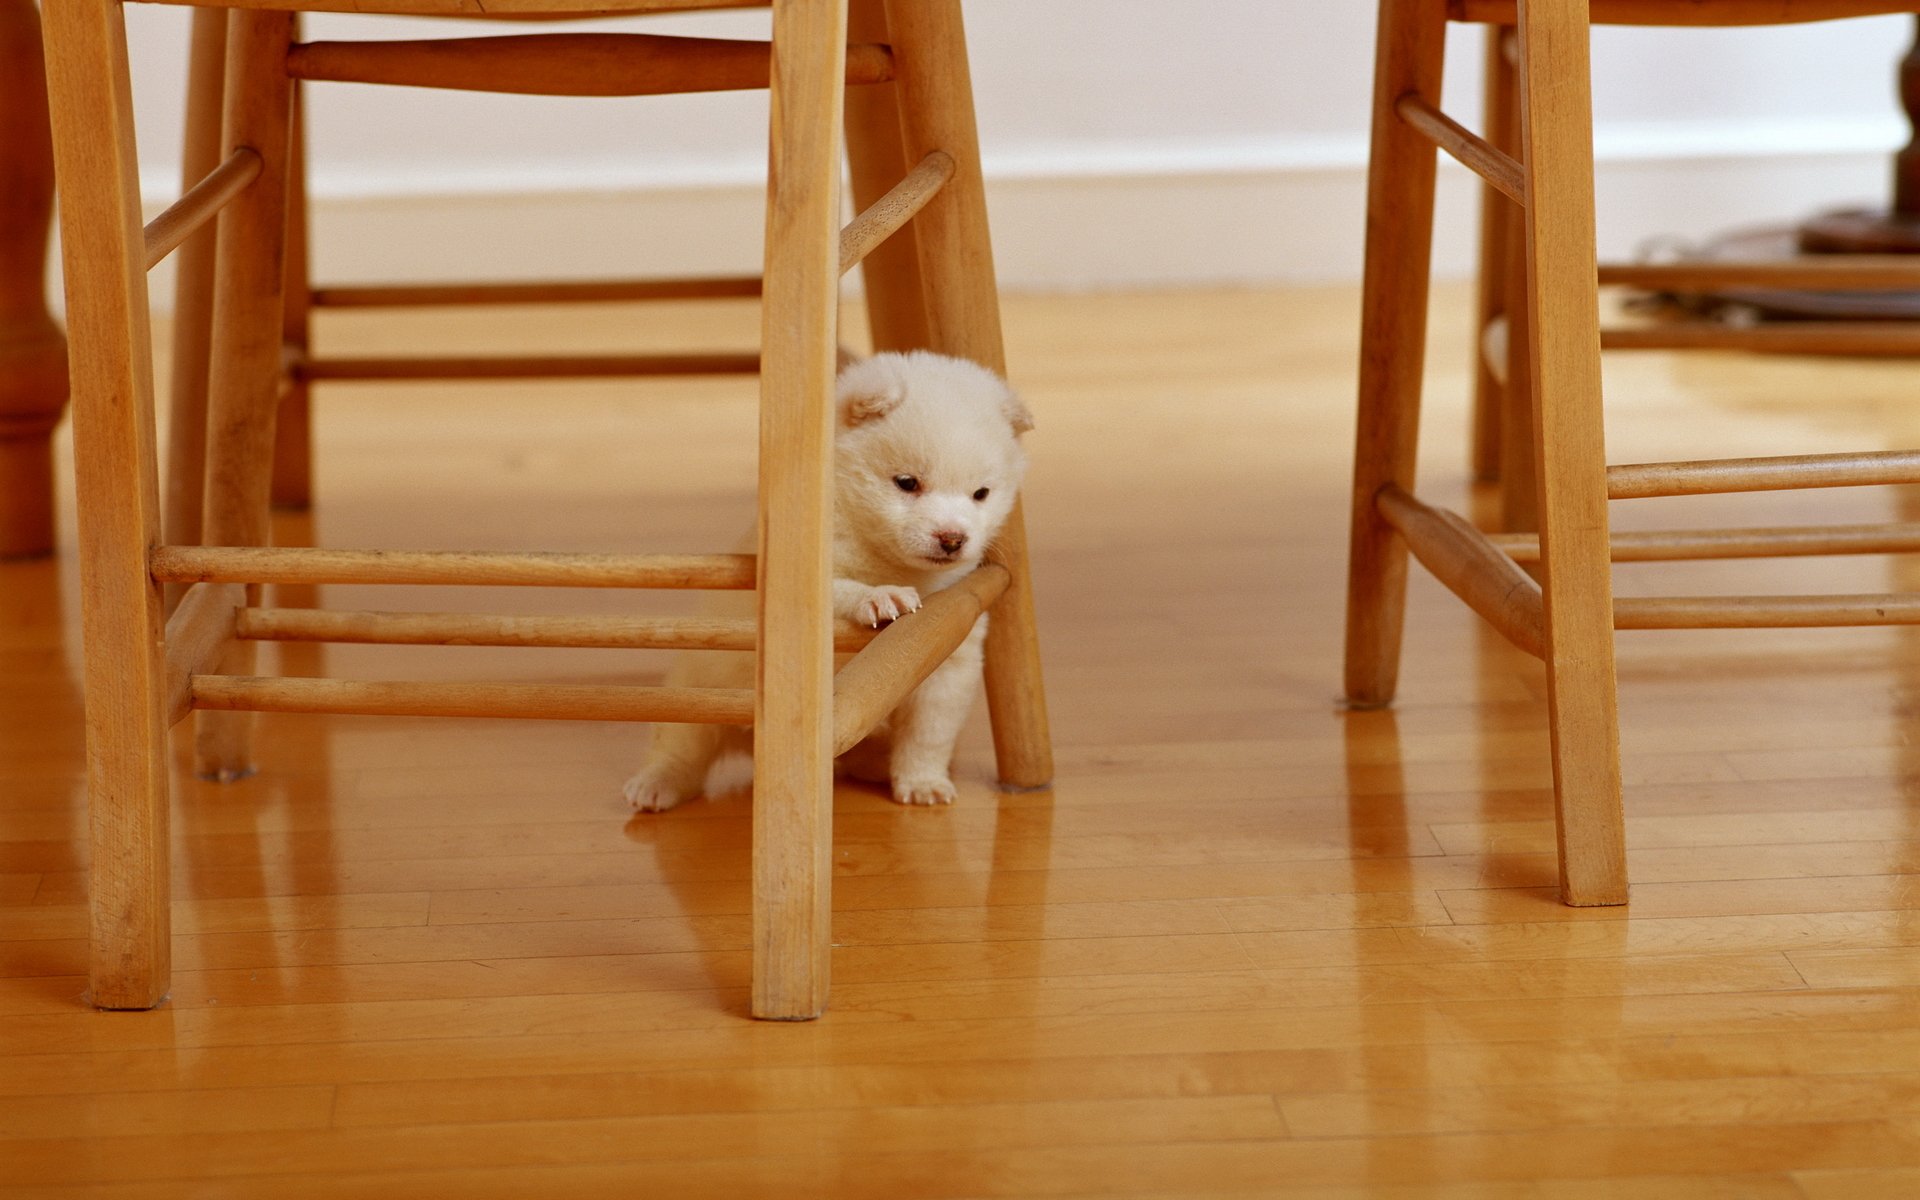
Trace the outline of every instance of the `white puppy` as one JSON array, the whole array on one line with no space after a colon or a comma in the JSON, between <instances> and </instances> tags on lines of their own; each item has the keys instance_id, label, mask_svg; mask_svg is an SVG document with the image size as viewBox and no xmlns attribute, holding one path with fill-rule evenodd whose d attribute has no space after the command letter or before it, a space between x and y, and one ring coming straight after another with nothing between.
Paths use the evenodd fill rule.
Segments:
<instances>
[{"instance_id":1,"label":"white puppy","mask_svg":"<svg viewBox=\"0 0 1920 1200\"><path fill-rule=\"evenodd\" d=\"M925 352L881 354L847 366L838 377L835 455L834 615L874 627L917 611L923 597L952 583L976 567L1013 506L1027 463L1017 436L1033 426L1022 402L995 373L970 362ZM895 800L904 804L946 804L956 798L950 770L953 747L979 686L986 621L984 615L954 654L930 675L842 765L867 776L883 761ZM678 724L657 726L645 763L623 789L636 810L663 811L704 790L715 795L750 779L750 732L721 726ZM751 654L703 651L681 655L667 681L676 686L749 686L754 676Z\"/></svg>"}]
</instances>

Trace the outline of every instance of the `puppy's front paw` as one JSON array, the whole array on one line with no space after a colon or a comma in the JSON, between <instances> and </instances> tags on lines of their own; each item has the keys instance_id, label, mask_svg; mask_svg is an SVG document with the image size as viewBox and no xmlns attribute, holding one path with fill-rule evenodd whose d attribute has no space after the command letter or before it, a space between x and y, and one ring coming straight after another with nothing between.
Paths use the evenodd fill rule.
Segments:
<instances>
[{"instance_id":1,"label":"puppy's front paw","mask_svg":"<svg viewBox=\"0 0 1920 1200\"><path fill-rule=\"evenodd\" d=\"M662 812L674 807L686 799L687 793L650 770L643 770L627 780L623 788L623 793L633 809L642 812Z\"/></svg>"},{"instance_id":2,"label":"puppy's front paw","mask_svg":"<svg viewBox=\"0 0 1920 1200\"><path fill-rule=\"evenodd\" d=\"M860 600L855 609L855 620L875 628L918 610L921 605L920 595L915 588L888 585L871 588L865 597Z\"/></svg>"},{"instance_id":3,"label":"puppy's front paw","mask_svg":"<svg viewBox=\"0 0 1920 1200\"><path fill-rule=\"evenodd\" d=\"M943 776L897 777L893 782L893 797L896 803L913 806L935 806L952 804L956 798L956 789L950 778Z\"/></svg>"}]
</instances>

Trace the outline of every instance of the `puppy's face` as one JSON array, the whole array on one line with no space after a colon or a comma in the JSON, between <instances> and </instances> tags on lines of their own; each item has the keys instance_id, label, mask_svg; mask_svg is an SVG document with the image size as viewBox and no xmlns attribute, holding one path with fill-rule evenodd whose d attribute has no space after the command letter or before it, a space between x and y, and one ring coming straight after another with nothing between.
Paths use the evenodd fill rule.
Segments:
<instances>
[{"instance_id":1,"label":"puppy's face","mask_svg":"<svg viewBox=\"0 0 1920 1200\"><path fill-rule=\"evenodd\" d=\"M854 536L870 554L913 572L943 571L977 564L1012 507L1027 464L1016 434L1032 427L1026 408L1000 378L977 364L918 351L910 355L882 354L850 366L839 376L838 393L840 428L836 444L836 520L842 534Z\"/></svg>"}]
</instances>

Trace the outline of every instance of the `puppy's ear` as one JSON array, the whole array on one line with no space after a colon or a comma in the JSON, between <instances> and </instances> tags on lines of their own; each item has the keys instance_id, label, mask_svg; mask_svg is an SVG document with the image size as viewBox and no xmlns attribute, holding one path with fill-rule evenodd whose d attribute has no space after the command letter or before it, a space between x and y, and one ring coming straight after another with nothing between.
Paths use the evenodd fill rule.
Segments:
<instances>
[{"instance_id":1,"label":"puppy's ear","mask_svg":"<svg viewBox=\"0 0 1920 1200\"><path fill-rule=\"evenodd\" d=\"M851 428L884 417L900 405L905 398L905 380L887 359L876 357L850 364L841 373L837 382L837 404L841 426Z\"/></svg>"},{"instance_id":2,"label":"puppy's ear","mask_svg":"<svg viewBox=\"0 0 1920 1200\"><path fill-rule=\"evenodd\" d=\"M1021 397L1009 388L1005 392L1002 404L1002 411L1016 434L1023 434L1035 428L1035 422L1030 410Z\"/></svg>"}]
</instances>

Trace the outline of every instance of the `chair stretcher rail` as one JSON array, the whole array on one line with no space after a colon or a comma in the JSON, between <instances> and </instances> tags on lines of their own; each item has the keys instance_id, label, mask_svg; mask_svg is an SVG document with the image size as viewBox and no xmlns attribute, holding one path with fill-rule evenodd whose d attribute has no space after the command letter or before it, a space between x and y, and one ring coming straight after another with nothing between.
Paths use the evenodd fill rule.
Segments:
<instances>
[{"instance_id":1,"label":"chair stretcher rail","mask_svg":"<svg viewBox=\"0 0 1920 1200\"><path fill-rule=\"evenodd\" d=\"M1410 94L1401 97L1395 104L1395 111L1405 123L1426 137L1511 199L1522 204L1527 203L1525 174L1520 162L1459 124L1423 97Z\"/></svg>"},{"instance_id":2,"label":"chair stretcher rail","mask_svg":"<svg viewBox=\"0 0 1920 1200\"><path fill-rule=\"evenodd\" d=\"M978 620L1008 586L1011 576L1005 567L988 562L954 584L925 599L921 609L886 626L873 641L842 668L834 681L834 755L843 754L861 741L964 641Z\"/></svg>"},{"instance_id":3,"label":"chair stretcher rail","mask_svg":"<svg viewBox=\"0 0 1920 1200\"><path fill-rule=\"evenodd\" d=\"M844 275L901 228L931 200L953 176L955 161L946 152L934 151L928 155L896 185L860 214L842 230L839 245L839 272Z\"/></svg>"},{"instance_id":4,"label":"chair stretcher rail","mask_svg":"<svg viewBox=\"0 0 1920 1200\"><path fill-rule=\"evenodd\" d=\"M749 689L674 688L608 685L354 681L333 679L198 675L192 677L192 703L196 709L327 714L667 722L745 725L752 723L753 697Z\"/></svg>"},{"instance_id":5,"label":"chair stretcher rail","mask_svg":"<svg viewBox=\"0 0 1920 1200\"><path fill-rule=\"evenodd\" d=\"M635 280L556 280L509 283L455 282L423 284L393 284L339 285L316 288L310 295L314 307L343 308L629 302L661 300L752 298L762 295L762 280L757 276L718 276Z\"/></svg>"},{"instance_id":6,"label":"chair stretcher rail","mask_svg":"<svg viewBox=\"0 0 1920 1200\"><path fill-rule=\"evenodd\" d=\"M1862 595L1796 596L1662 597L1615 599L1615 628L1624 630L1722 628L1844 627L1920 624L1920 594L1868 594Z\"/></svg>"},{"instance_id":7,"label":"chair stretcher rail","mask_svg":"<svg viewBox=\"0 0 1920 1200\"><path fill-rule=\"evenodd\" d=\"M1882 524L1763 528L1614 532L1611 539L1612 559L1617 562L1679 561L1719 559L1920 552L1920 523ZM1539 561L1539 541L1537 533L1491 534L1488 541L1522 564Z\"/></svg>"},{"instance_id":8,"label":"chair stretcher rail","mask_svg":"<svg viewBox=\"0 0 1920 1200\"><path fill-rule=\"evenodd\" d=\"M259 154L244 145L143 228L145 264L149 271L218 214L221 208L249 185L258 176L262 163Z\"/></svg>"},{"instance_id":9,"label":"chair stretcher rail","mask_svg":"<svg viewBox=\"0 0 1920 1200\"><path fill-rule=\"evenodd\" d=\"M622 555L470 551L337 550L309 548L161 546L152 551L150 565L154 580L165 583L392 584L748 590L755 586L755 558L750 555Z\"/></svg>"},{"instance_id":10,"label":"chair stretcher rail","mask_svg":"<svg viewBox=\"0 0 1920 1200\"><path fill-rule=\"evenodd\" d=\"M1494 546L1484 534L1453 513L1428 506L1395 485L1387 485L1375 499L1381 516L1399 532L1413 554L1436 578L1517 647L1536 657L1544 657L1544 608L1541 587L1509 557Z\"/></svg>"},{"instance_id":11,"label":"chair stretcher rail","mask_svg":"<svg viewBox=\"0 0 1920 1200\"><path fill-rule=\"evenodd\" d=\"M1920 451L1891 451L1686 461L1612 466L1607 469L1609 500L1823 487L1920 483Z\"/></svg>"},{"instance_id":12,"label":"chair stretcher rail","mask_svg":"<svg viewBox=\"0 0 1920 1200\"><path fill-rule=\"evenodd\" d=\"M235 635L243 639L373 644L748 650L756 648L757 624L751 619L594 616L527 616L434 612L335 611L280 608L246 608L239 615ZM838 622L833 640L837 652L854 652L872 641L877 632L850 622Z\"/></svg>"}]
</instances>

